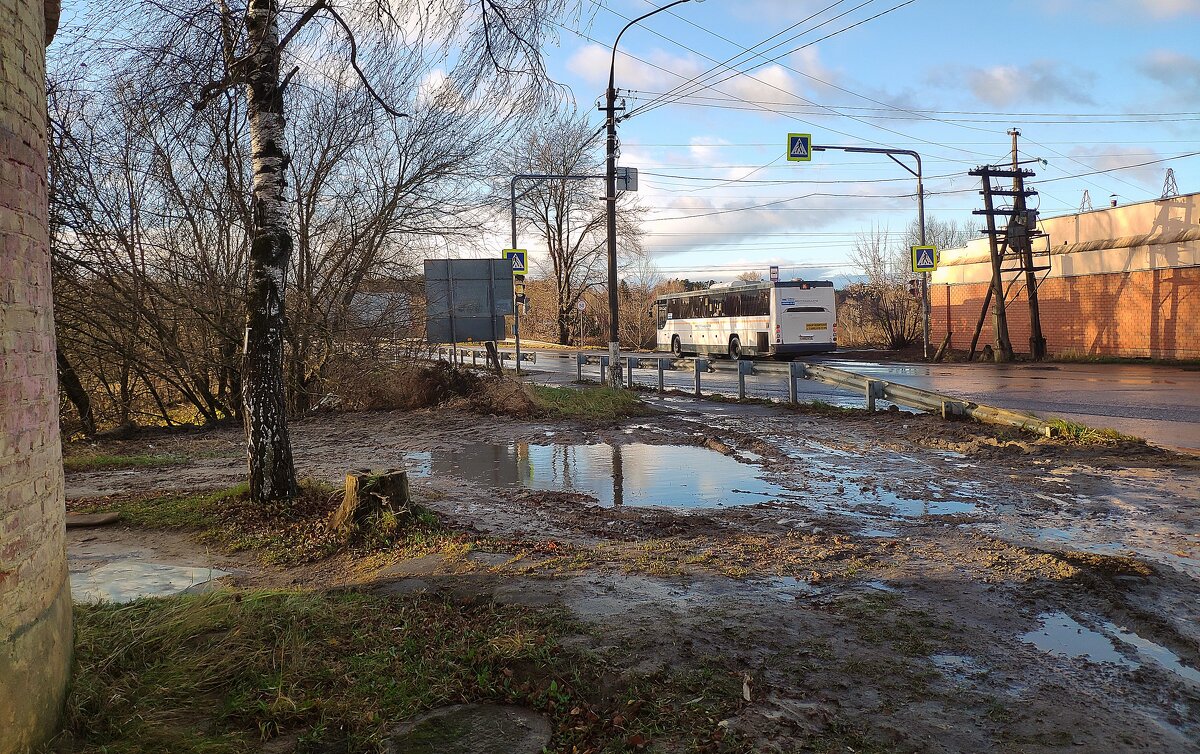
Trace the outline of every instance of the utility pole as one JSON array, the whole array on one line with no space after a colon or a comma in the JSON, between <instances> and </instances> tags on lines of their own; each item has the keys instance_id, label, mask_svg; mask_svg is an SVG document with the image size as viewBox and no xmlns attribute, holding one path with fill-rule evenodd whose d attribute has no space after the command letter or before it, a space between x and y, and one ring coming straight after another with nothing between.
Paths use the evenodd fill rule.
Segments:
<instances>
[{"instance_id":1,"label":"utility pole","mask_svg":"<svg viewBox=\"0 0 1200 754\"><path fill-rule=\"evenodd\" d=\"M611 387L618 388L623 384L619 353L619 303L617 285L616 174L616 155L617 147L616 120L615 61L616 43L613 45L613 63L606 92L606 171L605 176L606 194L607 266L609 317L609 367L608 382Z\"/></svg>"},{"instance_id":2,"label":"utility pole","mask_svg":"<svg viewBox=\"0 0 1200 754\"><path fill-rule=\"evenodd\" d=\"M1036 214L1028 212L1024 182L1024 176L1019 166L1018 147L1018 138L1021 132L1014 128L1009 131L1012 141L1012 160L1014 207L1014 216L1010 221L1010 246L1016 244L1015 251L1020 255L1021 267L1025 273L1026 289L1030 320L1030 356L1035 362L1044 359L1046 355L1046 341L1041 328L1038 290L1037 269L1034 264L1032 246L1032 238L1036 230Z\"/></svg>"},{"instance_id":3,"label":"utility pole","mask_svg":"<svg viewBox=\"0 0 1200 754\"><path fill-rule=\"evenodd\" d=\"M613 44L608 82L605 97L606 127L606 203L609 319L609 385L616 389L622 386L622 374L619 350L619 309L617 265L616 210L616 158L617 148L616 115L615 58L621 36L632 26L649 17L690 0L675 0L638 17L626 24L618 34Z\"/></svg>"},{"instance_id":4,"label":"utility pole","mask_svg":"<svg viewBox=\"0 0 1200 754\"><path fill-rule=\"evenodd\" d=\"M984 167L979 174L972 170L972 175L978 174L982 176L984 211L975 210L973 214L984 214L986 218L992 274L991 285L991 300L993 305L994 357L995 362L1006 362L1011 360L1013 355L1009 335L1001 263L1004 248L998 248L997 232L995 216L998 211L994 209L991 182L992 172ZM1003 245L1008 243L1007 237Z\"/></svg>"},{"instance_id":5,"label":"utility pole","mask_svg":"<svg viewBox=\"0 0 1200 754\"><path fill-rule=\"evenodd\" d=\"M968 175L981 177L984 209L976 210L972 214L986 216L987 228L981 231L989 236L989 249L992 272L991 284L972 341L970 358L973 358L989 304L992 308L994 331L994 359L998 362L1010 361L1013 355L1007 320L1004 272L1024 273L1030 307L1030 354L1035 360L1046 357L1046 342L1042 333L1037 298L1037 272L1050 269L1049 262L1041 266L1034 265L1032 239L1045 235L1036 230L1036 213L1027 209L1027 197L1037 195L1037 191L1025 188L1025 180L1033 176L1033 171L1021 168L1017 148L1018 132L1014 129L1008 132L1012 138L1013 150L1011 164L1003 166L981 166L969 171ZM1012 178L1012 189L993 188L991 181L996 178ZM994 201L995 196L1012 197L1012 207L996 209ZM1016 259L1017 267L1003 268L1005 259ZM1004 228L999 228L996 219L1002 215L1006 221Z\"/></svg>"}]
</instances>

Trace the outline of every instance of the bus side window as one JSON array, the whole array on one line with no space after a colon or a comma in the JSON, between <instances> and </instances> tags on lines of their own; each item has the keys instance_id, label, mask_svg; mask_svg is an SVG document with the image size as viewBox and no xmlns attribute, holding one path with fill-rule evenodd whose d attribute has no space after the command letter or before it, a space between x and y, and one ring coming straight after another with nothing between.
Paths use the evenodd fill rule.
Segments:
<instances>
[{"instance_id":1,"label":"bus side window","mask_svg":"<svg viewBox=\"0 0 1200 754\"><path fill-rule=\"evenodd\" d=\"M657 328L660 330L664 329L667 321L668 302L659 302L655 307L655 311L657 322Z\"/></svg>"}]
</instances>

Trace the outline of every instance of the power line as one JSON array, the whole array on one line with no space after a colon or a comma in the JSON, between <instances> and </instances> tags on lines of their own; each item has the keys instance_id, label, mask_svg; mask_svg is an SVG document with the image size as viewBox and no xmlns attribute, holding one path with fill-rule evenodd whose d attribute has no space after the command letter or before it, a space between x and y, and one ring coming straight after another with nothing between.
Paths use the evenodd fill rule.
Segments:
<instances>
[{"instance_id":1,"label":"power line","mask_svg":"<svg viewBox=\"0 0 1200 754\"><path fill-rule=\"evenodd\" d=\"M759 57L763 57L762 53L753 52L754 49L809 21L814 19L818 16L841 5L844 0L840 0L817 12L758 43L747 48L732 42L735 46L741 48L741 52L725 61L720 62L706 71L691 78L662 95L664 100L677 94L682 95L689 86L696 85L695 92L708 86L707 80L714 76L722 68L749 76L749 69L741 71L728 64L745 54L752 54ZM876 0L868 0L855 7L823 22L812 28L802 31L795 35L762 51L769 52L802 36L815 30L875 1ZM711 58L701 55L711 61L717 62ZM678 14L671 13L679 18ZM613 13L617 12L609 9Z\"/></svg>"},{"instance_id":2,"label":"power line","mask_svg":"<svg viewBox=\"0 0 1200 754\"><path fill-rule=\"evenodd\" d=\"M812 107L826 110L831 114L852 119L870 127L910 139L916 139L921 143L937 146L945 146L940 143L911 136L895 130L880 125L847 113L841 112L833 106L823 105L799 96L771 83L750 75L747 70L742 71L726 66L734 73L715 83L720 83L729 79L736 75L744 75L752 80L776 90L797 98ZM778 63L781 67L791 71L799 75L827 86L843 91L847 93L878 104L887 104L881 102L857 93L845 88L825 81L803 71L797 69L784 63ZM656 107L671 103L666 101L672 94L686 87L687 81L685 84L674 87L670 92L658 95L658 99L665 100L660 104L653 104L654 100L644 106L640 109L636 108L625 116L624 120L637 114L647 112ZM863 20L846 28L798 48L786 54L790 54L810 45L823 40L878 17L899 8L916 0L908 0L908 2L902 4L892 9ZM699 28L713 36L737 47L741 47L738 43L712 31L698 25L682 16L671 11L671 15L697 28ZM710 61L714 59L685 45L675 40L670 39L652 30L656 35ZM766 58L762 53L753 52L753 47L756 47L763 43L758 43L749 48L742 48L742 53L727 60L731 60L745 53L751 53L761 58ZM713 88L705 85L693 89L691 93L680 93L671 101L675 101L683 97L692 96L694 92L699 91L704 88ZM823 25L839 18L862 7L868 3L864 3L846 12L827 21L820 24ZM970 154L979 154L969 150L957 149L955 150ZM773 59L766 59L766 63L777 62L778 58ZM619 16L624 18L624 16L610 9L606 9ZM921 116L925 119L930 120L938 120L935 118L930 118L927 116ZM747 102L747 100L735 97L737 101ZM796 38L801 35L797 35L781 44ZM835 6L830 6L822 11L827 10ZM645 0L647 3L652 5L649 0ZM876 142L872 141L872 143L881 144L881 142ZM810 19L821 13L809 17ZM762 63L754 67L761 67ZM974 129L984 131L987 129L980 129ZM693 81L699 77L693 77ZM770 38L780 35L777 34ZM701 74L702 77L707 74ZM874 0L867 0L870 2ZM774 47L767 50L774 49Z\"/></svg>"},{"instance_id":3,"label":"power line","mask_svg":"<svg viewBox=\"0 0 1200 754\"><path fill-rule=\"evenodd\" d=\"M749 73L743 73L735 71L735 75L745 75L752 80L770 88L780 91L790 96L796 96L797 98L809 103L811 106L823 108L830 111L831 114L849 118L855 120L873 128L891 133L909 139L916 139L922 143L937 146L943 146L936 142L925 140L875 124L858 117L839 112L831 108L810 101L793 94L771 83L750 75ZM773 109L769 107L758 106L747 100L717 89L713 86L707 86L716 92L732 99L733 100L742 102L748 105L755 105L744 109L763 110L783 116L789 115L789 113ZM622 55L638 61L646 65L677 77L683 79L682 75L645 60L628 52L618 50ZM882 142L877 141L867 138L858 136L826 126L824 130L854 139L864 141L873 144L884 146ZM657 32L652 29L647 29L652 33L687 50L700 57L713 61L714 59L679 42L668 38ZM562 28L582 38L592 42L597 45L601 44L597 40L575 29L569 27L562 24L557 24ZM622 14L603 5L599 6L622 18L629 18ZM955 150L969 154L979 155L979 153L957 148ZM816 124L801 119L800 122L817 128ZM633 116L635 112L629 112L621 119L623 120ZM852 26L835 33L822 38L823 39L854 27ZM896 8L916 1L917 0L908 0ZM882 14L866 19L858 24L864 23ZM723 81L733 77L732 75L722 80ZM642 112L648 111L643 108ZM795 116L792 112L790 115ZM950 158L942 158L949 160ZM875 0L868 0L872 2Z\"/></svg>"},{"instance_id":4,"label":"power line","mask_svg":"<svg viewBox=\"0 0 1200 754\"><path fill-rule=\"evenodd\" d=\"M1200 121L1200 113L1190 117L1159 118L1155 117L1108 117L1096 120L1029 119L1015 120L1011 117L989 118L941 118L931 119L945 124L954 125L965 123L997 124L1066 125L1115 125L1149 123L1175 123ZM830 117L825 114L796 109L805 106L747 100L736 96L726 95L730 99L705 98L718 101L741 102L743 105L687 101L682 97L665 104L742 111L765 111L783 115L819 117ZM850 118L870 126L911 138L916 138L870 122L866 119L838 112L831 106L812 104L808 107L816 107L831 111L831 115ZM928 118L908 117L897 115L874 115L869 117L876 120L902 120L907 121L928 120ZM951 146L950 144L917 139L919 142L941 146ZM626 118L649 111L635 109ZM647 99L627 94L630 99ZM652 97L648 102L656 102Z\"/></svg>"}]
</instances>

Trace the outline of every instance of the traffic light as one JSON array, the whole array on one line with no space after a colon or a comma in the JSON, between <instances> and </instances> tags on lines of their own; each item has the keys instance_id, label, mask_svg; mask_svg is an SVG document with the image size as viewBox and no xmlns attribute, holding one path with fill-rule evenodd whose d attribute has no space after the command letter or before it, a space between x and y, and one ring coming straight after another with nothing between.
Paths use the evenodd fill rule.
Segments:
<instances>
[{"instance_id":1,"label":"traffic light","mask_svg":"<svg viewBox=\"0 0 1200 754\"><path fill-rule=\"evenodd\" d=\"M916 299L920 297L919 287L919 283L917 279L910 279L908 282L908 289L909 295Z\"/></svg>"}]
</instances>

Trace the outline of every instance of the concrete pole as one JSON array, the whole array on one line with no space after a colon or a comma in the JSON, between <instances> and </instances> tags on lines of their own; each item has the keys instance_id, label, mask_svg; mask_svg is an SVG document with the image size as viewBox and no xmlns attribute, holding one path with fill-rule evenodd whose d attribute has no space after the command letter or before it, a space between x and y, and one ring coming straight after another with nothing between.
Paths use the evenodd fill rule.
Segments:
<instances>
[{"instance_id":1,"label":"concrete pole","mask_svg":"<svg viewBox=\"0 0 1200 754\"><path fill-rule=\"evenodd\" d=\"M615 107L616 96L615 79L615 58L620 38L630 27L647 18L690 0L676 0L638 17L626 24L617 35L612 47L608 84L605 95L606 129L606 170L605 174L606 190L605 198L606 206L609 318L609 366L608 383L615 388L621 387L621 367L619 355L619 308L617 267L616 212L616 155L617 141Z\"/></svg>"}]
</instances>

